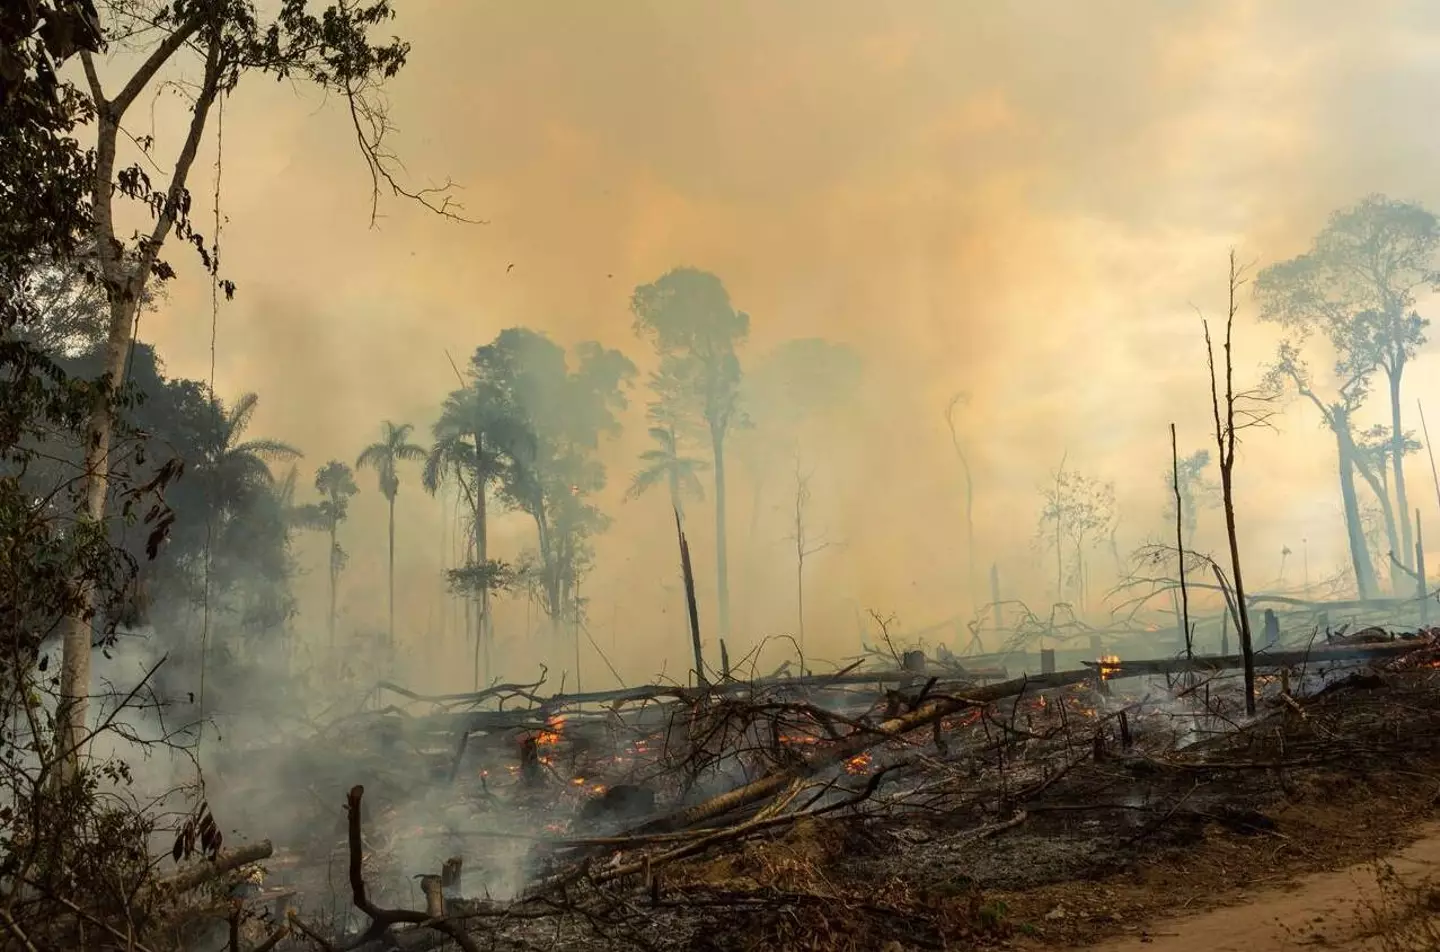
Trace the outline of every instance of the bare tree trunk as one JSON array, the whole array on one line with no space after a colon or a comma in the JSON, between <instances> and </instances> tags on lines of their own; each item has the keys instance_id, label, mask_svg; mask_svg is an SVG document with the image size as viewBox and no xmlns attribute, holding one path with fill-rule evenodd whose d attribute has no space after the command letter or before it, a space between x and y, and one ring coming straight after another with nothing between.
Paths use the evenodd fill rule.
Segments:
<instances>
[{"instance_id":1,"label":"bare tree trunk","mask_svg":"<svg viewBox=\"0 0 1440 952\"><path fill-rule=\"evenodd\" d=\"M728 638L730 631L730 619L727 534L726 529L726 482L723 432L712 426L711 430L716 499L715 506L716 530L716 555L718 619L719 636L722 640Z\"/></svg>"},{"instance_id":2,"label":"bare tree trunk","mask_svg":"<svg viewBox=\"0 0 1440 952\"><path fill-rule=\"evenodd\" d=\"M1352 459L1355 469L1371 490L1380 505L1389 549L1396 557L1387 561L1391 592L1398 595L1401 590L1401 579L1404 575L1405 560L1400 559L1401 544L1394 511L1390 498L1389 490L1384 479L1385 472L1383 468L1378 476L1361 457L1357 456Z\"/></svg>"},{"instance_id":3,"label":"bare tree trunk","mask_svg":"<svg viewBox=\"0 0 1440 952\"><path fill-rule=\"evenodd\" d=\"M1229 257L1228 308L1224 346L1225 362L1225 388L1223 413L1213 349L1207 323L1205 332L1211 388L1213 421L1221 474L1222 496L1231 561L1237 626L1243 658L1247 716L1254 717L1256 710L1254 658L1252 633L1246 601L1238 542L1238 535L1234 505L1233 474L1236 441L1235 408L1236 398L1233 382L1233 323L1237 311L1236 294L1243 281L1232 249ZM1350 484L1353 496L1353 479Z\"/></svg>"},{"instance_id":4,"label":"bare tree trunk","mask_svg":"<svg viewBox=\"0 0 1440 952\"><path fill-rule=\"evenodd\" d=\"M388 637L389 645L393 647L395 640L394 636L395 632L395 496L391 495L388 500Z\"/></svg>"},{"instance_id":5,"label":"bare tree trunk","mask_svg":"<svg viewBox=\"0 0 1440 952\"><path fill-rule=\"evenodd\" d=\"M698 607L695 592L693 571L688 544L681 521L678 508L675 512L678 543L680 552L683 585L685 592L697 683L703 686L708 684L703 655L703 649L699 626Z\"/></svg>"},{"instance_id":6,"label":"bare tree trunk","mask_svg":"<svg viewBox=\"0 0 1440 952\"><path fill-rule=\"evenodd\" d=\"M1178 456L1178 447L1175 423L1170 423L1170 429L1172 440L1172 485L1176 508L1176 535L1178 559L1178 572L1180 599L1180 617L1187 660L1193 660L1193 641L1189 619L1189 606L1185 559L1185 539L1183 529L1183 501L1179 483Z\"/></svg>"},{"instance_id":7,"label":"bare tree trunk","mask_svg":"<svg viewBox=\"0 0 1440 952\"><path fill-rule=\"evenodd\" d=\"M96 108L97 135L92 193L95 238L110 311L103 373L113 387L121 386L134 330L134 320L158 255L175 224L186 197L186 181L196 156L210 109L218 92L221 69L219 36L210 37L202 83L193 106L188 130L151 232L140 244L136 262L127 265L116 234L113 207L118 136L123 115L161 68L205 23L198 13L189 17L155 48L112 101L105 97L91 55L82 53L82 62ZM61 752L70 768L77 764L85 734L91 673L94 590L87 587L83 594L86 608L61 620L62 646L60 701L57 712ZM114 407L105 391L99 393L87 423L83 481L85 502L80 518L95 524L105 519L110 474L109 456L114 425Z\"/></svg>"},{"instance_id":8,"label":"bare tree trunk","mask_svg":"<svg viewBox=\"0 0 1440 952\"><path fill-rule=\"evenodd\" d=\"M1375 597L1376 582L1373 564L1364 538L1354 478L1355 452L1348 414L1338 407L1332 407L1331 428L1337 440L1338 474L1347 530L1347 540L1356 578L1358 596L1362 601Z\"/></svg>"},{"instance_id":9,"label":"bare tree trunk","mask_svg":"<svg viewBox=\"0 0 1440 952\"><path fill-rule=\"evenodd\" d=\"M328 634L331 654L333 659L336 648L337 616L337 597L339 566L338 524L332 517L330 532L329 591Z\"/></svg>"},{"instance_id":10,"label":"bare tree trunk","mask_svg":"<svg viewBox=\"0 0 1440 952\"><path fill-rule=\"evenodd\" d=\"M1392 440L1391 460L1394 474L1395 507L1400 528L1401 546L1395 556L1408 568L1413 568L1414 536L1411 522L1404 468L1404 439L1401 412L1401 381L1404 365L1403 360L1396 363L1393 372L1388 374L1391 406Z\"/></svg>"}]
</instances>

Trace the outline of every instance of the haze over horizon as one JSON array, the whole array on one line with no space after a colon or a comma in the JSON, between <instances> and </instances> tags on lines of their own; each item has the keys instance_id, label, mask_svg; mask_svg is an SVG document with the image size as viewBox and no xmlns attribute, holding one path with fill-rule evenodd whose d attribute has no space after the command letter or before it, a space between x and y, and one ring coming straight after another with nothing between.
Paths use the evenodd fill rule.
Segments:
<instances>
[{"instance_id":1,"label":"haze over horizon","mask_svg":"<svg viewBox=\"0 0 1440 952\"><path fill-rule=\"evenodd\" d=\"M457 225L388 197L371 229L368 178L343 109L283 84L248 82L223 105L223 268L239 292L219 309L213 366L219 396L261 395L252 432L302 447L302 485L327 458L352 462L386 419L415 424L422 443L456 377L451 369L507 326L534 327L567 346L590 338L624 351L641 369L622 435L602 448L610 484L600 503L614 519L586 585L592 633L626 678L683 672L687 661L671 516L660 495L620 502L644 441L644 375L655 359L631 331L630 292L679 264L714 271L752 322L747 367L783 340L818 336L853 347L867 362L856 409L805 429L802 464L813 471L811 528L838 544L807 563L808 654L838 658L859 648L855 616L871 608L911 629L974 608L967 585L962 486L943 413L952 393L970 394L958 421L975 465L980 574L997 561L1008 594L1041 599L1049 570L1033 546L1042 485L1059 461L1117 486L1121 554L1161 534L1171 420L1183 453L1213 444L1200 314L1224 319L1227 250L1261 266L1302 253L1331 212L1375 192L1439 209L1440 9L1416 2L1186 2L998 5L745 2L718 7L696 3L406 5L393 28L413 45L408 65L388 91L399 152L415 185L454 179L466 213L489 224ZM1237 467L1237 505L1252 588L1273 583L1283 547L1307 550L1316 580L1346 561L1332 441L1309 406L1289 402L1271 432L1246 432ZM785 538L791 491L778 463L753 518L751 483L737 465L730 515L736 626L732 655L793 625L793 555ZM444 516L411 467L401 471L399 637L419 649L439 641ZM141 329L174 375L207 379L211 360L210 285L198 266L174 252L181 276ZM385 508L372 474L363 473L343 539L351 558L341 594L346 625L384 628ZM1254 383L1277 338L1245 293L1236 329L1241 384ZM707 642L714 639L711 493L689 525ZM302 545L304 624L323 629L323 545ZM533 670L534 651L518 642L525 607L511 604L496 620L516 678ZM1426 462L1412 456L1410 499L1427 527L1440 525ZM505 558L532 543L528 521L507 515L493 526L492 551ZM1406 378L1411 397L1440 406L1432 344ZM198 196L214 189L213 129L191 182ZM1201 512L1199 547L1219 550L1223 530L1213 513ZM469 672L437 673L435 687L464 687ZM604 666L587 655L586 682L605 683ZM156 128L163 147L174 139L162 106ZM1373 399L1364 422L1385 420L1384 400ZM452 616L445 638L464 640Z\"/></svg>"}]
</instances>

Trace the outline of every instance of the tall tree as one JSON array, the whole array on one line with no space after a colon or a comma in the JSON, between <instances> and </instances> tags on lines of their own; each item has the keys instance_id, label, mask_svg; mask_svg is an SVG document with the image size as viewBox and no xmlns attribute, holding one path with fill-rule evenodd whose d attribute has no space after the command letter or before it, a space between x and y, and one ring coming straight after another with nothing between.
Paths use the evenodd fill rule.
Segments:
<instances>
[{"instance_id":1,"label":"tall tree","mask_svg":"<svg viewBox=\"0 0 1440 952\"><path fill-rule=\"evenodd\" d=\"M318 469L314 483L315 488L323 497L317 508L319 523L327 533L329 541L329 606L327 626L332 654L336 646L338 581L347 557L338 540L338 529L348 516L348 502L358 491L351 468L339 460L331 460Z\"/></svg>"},{"instance_id":2,"label":"tall tree","mask_svg":"<svg viewBox=\"0 0 1440 952\"><path fill-rule=\"evenodd\" d=\"M608 519L588 500L605 485L606 472L594 455L601 437L619 432L618 414L627 404L626 392L637 370L624 354L589 341L575 346L573 369L565 349L537 331L511 327L474 352L470 369L475 386L496 393L498 405L505 408L510 431L505 443L509 462L501 480L505 498L535 520L540 559L542 603L556 630L563 622L578 623L582 611L577 589L593 555L588 539L608 526Z\"/></svg>"},{"instance_id":3,"label":"tall tree","mask_svg":"<svg viewBox=\"0 0 1440 952\"><path fill-rule=\"evenodd\" d=\"M738 409L742 374L737 349L749 336L750 315L735 309L719 277L694 268L676 268L652 283L635 288L631 301L636 335L650 342L661 359L658 398L685 410L695 405L709 432L714 476L716 527L716 561L719 634L722 639L729 637L730 609L726 515L725 452L727 435L742 419Z\"/></svg>"},{"instance_id":4,"label":"tall tree","mask_svg":"<svg viewBox=\"0 0 1440 952\"><path fill-rule=\"evenodd\" d=\"M1402 374L1426 339L1427 321L1414 311L1416 291L1435 282L1434 258L1440 243L1440 219L1419 205L1371 194L1355 205L1333 213L1306 253L1262 270L1256 280L1256 292L1262 306L1261 319L1276 322L1302 341L1312 333L1326 337L1344 363L1355 371L1378 366L1386 375L1390 400L1391 464L1400 546L1397 556L1403 565L1412 568L1414 541L1404 470L1404 436L1401 406Z\"/></svg>"},{"instance_id":5,"label":"tall tree","mask_svg":"<svg viewBox=\"0 0 1440 952\"><path fill-rule=\"evenodd\" d=\"M1324 391L1292 342L1281 342L1275 362L1267 373L1271 387L1278 392L1288 386L1314 406L1336 441L1339 484L1348 544L1359 597L1365 599L1374 598L1376 585L1375 571L1365 539L1355 480L1358 453L1354 435L1354 416L1369 393L1369 380L1374 367L1337 362L1334 386Z\"/></svg>"},{"instance_id":6,"label":"tall tree","mask_svg":"<svg viewBox=\"0 0 1440 952\"><path fill-rule=\"evenodd\" d=\"M176 272L161 256L172 234L194 247L217 284L228 296L234 286L218 278L215 236L207 243L193 220L189 177L217 99L235 89L245 75L263 74L308 81L346 98L377 197L382 183L447 215L451 206L422 192L406 192L393 177L394 166L380 140L388 127L376 92L403 67L409 47L398 39L375 43L370 35L392 17L389 1L339 2L321 9L299 1L270 5L248 0L182 0L158 5L125 5L129 41L137 46L136 67L116 91L106 91L91 49L79 52L94 110L94 148L85 165L90 172L88 195L97 268L108 302L104 375L87 417L80 519L95 524L105 519L112 436L116 421L113 403L105 395L124 378L137 311L153 279L163 280ZM146 163L119 168L119 147L126 115L156 82L160 72L193 52L200 60L198 86L187 100L187 131L173 159L164 160L156 148L146 148ZM91 632L86 610L69 613L63 627L64 651L61 675L62 719L66 724L65 748L76 756L84 733L90 677ZM116 204L117 195L146 205L154 221L148 231L127 241ZM162 167L160 184L152 184L151 170Z\"/></svg>"},{"instance_id":7,"label":"tall tree","mask_svg":"<svg viewBox=\"0 0 1440 952\"><path fill-rule=\"evenodd\" d=\"M432 431L434 440L424 465L421 484L433 495L444 484L454 482L467 505L470 522L468 557L458 576L473 583L454 590L466 594L466 629L473 628L475 639L475 680L478 687L482 662L487 657L493 636L491 599L495 586L488 546L488 500L492 487L510 465L512 452L526 439L502 393L474 377L447 397Z\"/></svg>"},{"instance_id":8,"label":"tall tree","mask_svg":"<svg viewBox=\"0 0 1440 952\"><path fill-rule=\"evenodd\" d=\"M427 459L427 451L422 447L408 441L414 426L407 423L397 425L386 419L381 424L381 439L365 448L357 458L356 469L372 468L376 471L380 490L387 502L388 510L388 617L387 637L390 643L394 644L395 542L395 506L400 484L397 465L403 461L417 461Z\"/></svg>"},{"instance_id":9,"label":"tall tree","mask_svg":"<svg viewBox=\"0 0 1440 952\"><path fill-rule=\"evenodd\" d=\"M1225 326L1223 395L1208 323L1202 321L1206 346L1213 420L1221 480L1222 502L1224 508L1234 591L1234 608L1243 657L1247 716L1254 717L1256 708L1253 642L1240 557L1234 501L1234 470L1238 429L1264 423L1265 416L1241 406L1249 394L1236 391L1234 381L1233 326L1238 311L1237 296L1245 281L1244 270L1237 263L1233 248L1229 255L1228 286L1228 307Z\"/></svg>"}]
</instances>

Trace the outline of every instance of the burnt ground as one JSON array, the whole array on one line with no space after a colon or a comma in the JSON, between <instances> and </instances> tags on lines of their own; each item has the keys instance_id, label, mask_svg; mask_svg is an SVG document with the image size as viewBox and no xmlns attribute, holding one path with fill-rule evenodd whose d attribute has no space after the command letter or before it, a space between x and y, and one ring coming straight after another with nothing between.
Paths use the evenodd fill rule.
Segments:
<instances>
[{"instance_id":1,"label":"burnt ground","mask_svg":"<svg viewBox=\"0 0 1440 952\"><path fill-rule=\"evenodd\" d=\"M632 949L744 952L763 949L886 950L974 947L1067 947L1143 930L1149 922L1238 900L1247 890L1376 858L1403 844L1417 823L1440 816L1440 670L1409 663L1407 671L1354 670L1303 700L1290 695L1287 682L1271 681L1259 714L1248 726L1214 731L1169 703L1150 706L1131 696L1099 698L1088 688L1067 689L1005 703L947 724L945 733L891 743L832 779L852 792L828 791L828 806L851 805L796 818L752 812L709 823L711 841L697 845L694 832L612 841L577 866L576 845L546 847L566 882L525 903L454 902L448 913L466 917L481 948ZM397 941L404 948L438 947L417 933ZM486 852L479 848L466 863L483 867ZM782 800L792 811L805 799ZM694 856L675 855L690 843Z\"/></svg>"}]
</instances>

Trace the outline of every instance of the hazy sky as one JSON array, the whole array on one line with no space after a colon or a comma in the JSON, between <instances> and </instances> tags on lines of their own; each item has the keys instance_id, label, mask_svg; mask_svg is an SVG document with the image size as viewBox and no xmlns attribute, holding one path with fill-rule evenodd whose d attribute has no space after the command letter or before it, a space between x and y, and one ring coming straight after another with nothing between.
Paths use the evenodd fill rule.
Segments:
<instances>
[{"instance_id":1,"label":"hazy sky","mask_svg":"<svg viewBox=\"0 0 1440 952\"><path fill-rule=\"evenodd\" d=\"M630 330L629 291L679 263L715 270L753 321L753 355L789 337L826 336L863 352L869 376L856 417L811 434L815 522L841 545L811 562L811 639L838 655L856 648L855 611L872 608L918 626L954 613L966 601L959 477L941 414L951 392L972 393L962 426L976 456L982 559L1032 597L1037 488L1058 461L1118 483L1125 550L1158 530L1171 420L1186 451L1205 444L1208 407L1198 310L1222 316L1227 248L1261 264L1299 253L1330 210L1375 191L1440 207L1440 7L1424 2L1180 0L996 3L793 0L458 3L405 2L394 28L413 44L409 66L390 90L397 146L415 183L455 179L468 212L490 224L458 226L389 200L378 229L369 228L368 180L339 105L267 80L253 80L224 104L222 255L240 294L219 312L215 375L220 394L261 393L255 431L304 447L306 475L332 455L351 461L386 417L427 427L453 379L445 350L461 361L503 327L524 323L569 344L591 336L647 362ZM609 448L616 522L588 587L595 636L637 677L666 656L673 671L684 663L673 587L674 561L663 499L617 503L644 433L637 411L626 438ZM1274 433L1255 433L1242 450L1239 503L1257 583L1275 578L1281 546L1308 538L1314 575L1342 559L1332 446L1307 407L1291 406ZM749 549L750 492L741 482L732 508L743 641L784 630L794 617L782 513L769 508ZM411 475L402 493L403 625L416 640L435 633L441 513ZM210 358L209 287L191 266L146 329L176 375L206 376ZM382 620L383 503L368 474L348 536L347 617L360 624ZM1246 300L1239 327L1239 367L1250 379L1272 345ZM697 506L694 531L702 585L709 586L710 508ZM1413 463L1411 497L1440 528L1424 460ZM1408 377L1414 395L1440 406L1427 355ZM498 528L501 553L529 543L529 525L516 519ZM197 167L196 190L213 188L214 135Z\"/></svg>"}]
</instances>

